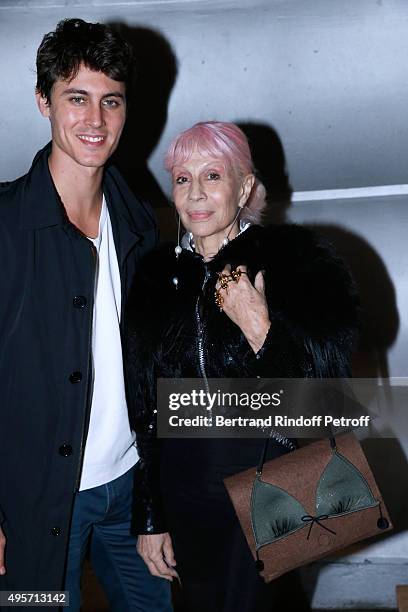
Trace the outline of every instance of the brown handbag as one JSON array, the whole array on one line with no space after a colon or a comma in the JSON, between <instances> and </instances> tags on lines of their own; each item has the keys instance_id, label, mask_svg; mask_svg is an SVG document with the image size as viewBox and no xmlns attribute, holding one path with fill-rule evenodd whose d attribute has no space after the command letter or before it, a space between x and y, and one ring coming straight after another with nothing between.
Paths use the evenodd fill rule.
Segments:
<instances>
[{"instance_id":1,"label":"brown handbag","mask_svg":"<svg viewBox=\"0 0 408 612\"><path fill-rule=\"evenodd\" d=\"M391 522L379 490L361 447L353 433L347 433L334 438L323 439L264 463L268 442L266 441L260 464L254 474L254 468L224 479L225 484L261 576L268 582L289 571L340 550L351 544L392 529Z\"/></svg>"}]
</instances>

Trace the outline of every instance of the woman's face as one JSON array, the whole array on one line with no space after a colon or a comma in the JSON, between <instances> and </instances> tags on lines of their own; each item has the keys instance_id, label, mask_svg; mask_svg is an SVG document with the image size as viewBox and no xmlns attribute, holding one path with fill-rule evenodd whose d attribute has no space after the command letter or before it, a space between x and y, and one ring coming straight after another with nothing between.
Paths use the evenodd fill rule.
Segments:
<instances>
[{"instance_id":1,"label":"woman's face","mask_svg":"<svg viewBox=\"0 0 408 612\"><path fill-rule=\"evenodd\" d=\"M186 230L192 232L194 236L202 238L219 235L221 242L234 219L238 206L243 206L248 198L253 181L253 175L242 178L221 159L207 156L195 151L187 161L174 167L172 172L173 186L173 198L182 223ZM247 185L249 177L250 186Z\"/></svg>"}]
</instances>

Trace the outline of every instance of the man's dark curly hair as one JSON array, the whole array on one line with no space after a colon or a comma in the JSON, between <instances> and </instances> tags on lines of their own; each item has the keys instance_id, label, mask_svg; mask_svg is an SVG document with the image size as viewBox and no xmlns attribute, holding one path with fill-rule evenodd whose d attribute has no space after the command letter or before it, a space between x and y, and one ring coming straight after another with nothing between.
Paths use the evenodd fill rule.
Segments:
<instances>
[{"instance_id":1,"label":"man's dark curly hair","mask_svg":"<svg viewBox=\"0 0 408 612\"><path fill-rule=\"evenodd\" d=\"M108 25L97 23L89 23L79 19L66 19L59 22L55 30L45 35L37 51L37 78L36 91L50 103L51 93L54 84L58 79L68 80L75 78L82 64L92 70L102 72L111 79L125 83L127 97L129 97L134 75L134 60L131 47L118 32Z\"/></svg>"}]
</instances>

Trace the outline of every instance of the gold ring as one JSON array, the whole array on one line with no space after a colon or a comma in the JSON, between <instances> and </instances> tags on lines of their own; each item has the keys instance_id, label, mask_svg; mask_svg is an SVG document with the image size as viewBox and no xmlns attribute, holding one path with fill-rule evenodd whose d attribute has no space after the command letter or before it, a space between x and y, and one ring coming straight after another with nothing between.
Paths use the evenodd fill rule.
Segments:
<instances>
[{"instance_id":1,"label":"gold ring","mask_svg":"<svg viewBox=\"0 0 408 612\"><path fill-rule=\"evenodd\" d=\"M223 310L222 306L223 308L224 299L219 289L218 288L215 292L215 302L217 306L217 308L218 306L221 312Z\"/></svg>"},{"instance_id":2,"label":"gold ring","mask_svg":"<svg viewBox=\"0 0 408 612\"><path fill-rule=\"evenodd\" d=\"M231 281L227 278L223 278L219 280L220 284L220 288L226 290L228 290L228 283Z\"/></svg>"},{"instance_id":3,"label":"gold ring","mask_svg":"<svg viewBox=\"0 0 408 612\"><path fill-rule=\"evenodd\" d=\"M231 271L231 276L233 280L237 283L238 283L241 277L244 272L240 269L235 269Z\"/></svg>"},{"instance_id":4,"label":"gold ring","mask_svg":"<svg viewBox=\"0 0 408 612\"><path fill-rule=\"evenodd\" d=\"M218 281L220 285L220 288L223 289L227 290L228 284L229 283L233 280L233 277L230 275L219 273L218 276Z\"/></svg>"}]
</instances>

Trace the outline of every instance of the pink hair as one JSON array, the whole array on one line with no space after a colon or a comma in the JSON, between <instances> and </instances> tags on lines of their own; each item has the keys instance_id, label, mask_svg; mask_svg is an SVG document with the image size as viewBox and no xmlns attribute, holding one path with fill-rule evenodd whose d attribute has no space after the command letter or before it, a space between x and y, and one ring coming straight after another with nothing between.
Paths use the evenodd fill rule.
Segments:
<instances>
[{"instance_id":1,"label":"pink hair","mask_svg":"<svg viewBox=\"0 0 408 612\"><path fill-rule=\"evenodd\" d=\"M170 144L164 160L166 170L171 173L174 166L182 164L189 159L196 149L200 154L222 159L242 177L254 172L253 162L247 138L241 129L233 123L210 121L196 123L194 126L178 135ZM262 183L257 178L240 218L251 223L260 223L263 209L266 205L266 192Z\"/></svg>"}]
</instances>

